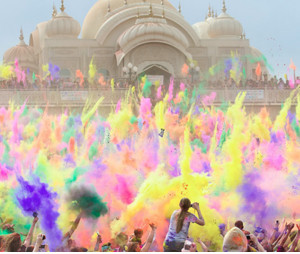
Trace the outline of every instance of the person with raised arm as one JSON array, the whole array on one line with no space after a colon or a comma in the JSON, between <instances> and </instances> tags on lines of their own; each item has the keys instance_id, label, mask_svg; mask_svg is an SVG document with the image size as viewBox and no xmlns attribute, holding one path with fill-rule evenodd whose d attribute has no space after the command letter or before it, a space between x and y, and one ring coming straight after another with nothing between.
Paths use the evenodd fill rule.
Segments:
<instances>
[{"instance_id":1,"label":"person with raised arm","mask_svg":"<svg viewBox=\"0 0 300 254\"><path fill-rule=\"evenodd\" d=\"M97 251L99 251L100 243L102 243L102 239L100 234L97 232L97 239L94 249L95 253Z\"/></svg>"},{"instance_id":2,"label":"person with raised arm","mask_svg":"<svg viewBox=\"0 0 300 254\"><path fill-rule=\"evenodd\" d=\"M285 244L291 232L295 225L292 222L290 223L289 224L285 226L285 232L284 234L286 235L283 235L279 242L279 245L275 248L277 252L285 252L286 247Z\"/></svg>"},{"instance_id":3,"label":"person with raised arm","mask_svg":"<svg viewBox=\"0 0 300 254\"><path fill-rule=\"evenodd\" d=\"M41 244L42 246L43 238L43 234L38 234L36 242L34 247L33 252L39 252L40 250Z\"/></svg>"},{"instance_id":4,"label":"person with raised arm","mask_svg":"<svg viewBox=\"0 0 300 254\"><path fill-rule=\"evenodd\" d=\"M140 247L139 242L129 242L127 245L126 251L129 252L149 252L149 250L154 240L154 239L156 232L157 227L156 226L154 223L150 223L152 224L149 224L151 228L151 231L147 238L146 242L145 243L142 248Z\"/></svg>"},{"instance_id":5,"label":"person with raised arm","mask_svg":"<svg viewBox=\"0 0 300 254\"><path fill-rule=\"evenodd\" d=\"M260 243L255 235L251 234L250 235L250 239L254 244L257 248L258 251L261 252L266 252L266 251L262 245Z\"/></svg>"},{"instance_id":6,"label":"person with raised arm","mask_svg":"<svg viewBox=\"0 0 300 254\"><path fill-rule=\"evenodd\" d=\"M34 230L35 227L37 222L38 222L39 218L38 217L34 217L33 221L28 234L25 239L23 244L25 248L25 249L29 247L29 245L30 245Z\"/></svg>"},{"instance_id":7,"label":"person with raised arm","mask_svg":"<svg viewBox=\"0 0 300 254\"><path fill-rule=\"evenodd\" d=\"M293 241L291 246L289 250L287 251L290 252L295 252L296 250L296 246L297 248L300 237L300 224L298 225L296 225L298 230L294 240Z\"/></svg>"},{"instance_id":8,"label":"person with raised arm","mask_svg":"<svg viewBox=\"0 0 300 254\"><path fill-rule=\"evenodd\" d=\"M169 229L164 242L164 252L181 252L185 242L187 240L190 223L195 223L201 226L205 226L205 222L199 207L199 203L195 203L191 204L191 201L187 198L182 198L179 204L180 210L173 211L170 221ZM197 211L198 218L193 214L187 211L192 207Z\"/></svg>"},{"instance_id":9,"label":"person with raised arm","mask_svg":"<svg viewBox=\"0 0 300 254\"><path fill-rule=\"evenodd\" d=\"M77 217L76 219L73 223L70 230L65 234L64 235L62 239L63 245L61 250L61 247L59 251L69 251L73 248L76 247L75 241L71 239L71 238L73 234L77 228L83 215L82 211Z\"/></svg>"}]
</instances>

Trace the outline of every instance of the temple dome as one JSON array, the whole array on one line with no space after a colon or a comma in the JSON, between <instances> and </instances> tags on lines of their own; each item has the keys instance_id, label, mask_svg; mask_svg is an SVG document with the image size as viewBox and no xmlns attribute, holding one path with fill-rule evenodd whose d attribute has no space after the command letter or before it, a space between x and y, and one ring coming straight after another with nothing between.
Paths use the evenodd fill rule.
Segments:
<instances>
[{"instance_id":1,"label":"temple dome","mask_svg":"<svg viewBox=\"0 0 300 254\"><path fill-rule=\"evenodd\" d=\"M48 21L46 28L46 33L48 37L65 37L76 38L79 36L81 29L79 22L70 16L65 12L64 11L65 9L63 5L62 5L61 9L61 13L58 14L54 16L53 17L50 21Z\"/></svg>"},{"instance_id":2,"label":"temple dome","mask_svg":"<svg viewBox=\"0 0 300 254\"><path fill-rule=\"evenodd\" d=\"M87 39L94 39L97 33L100 28L110 16L108 14L108 7L111 13L115 12L119 9L131 8L134 3L135 5L142 4L149 4L150 2L145 2L141 0L127 0L127 5L124 5L124 0L109 0L105 1L103 0L99 0L89 11L84 21L82 28L82 38ZM168 0L164 0L164 8L168 8L176 11L176 9ZM152 4L157 4L161 5L162 0L151 0L151 5Z\"/></svg>"},{"instance_id":3,"label":"temple dome","mask_svg":"<svg viewBox=\"0 0 300 254\"><path fill-rule=\"evenodd\" d=\"M194 30L195 30L197 34L200 39L208 39L210 38L208 34L208 31L210 23L213 22L214 18L210 18L212 17L209 18L204 21L203 21L196 23L192 26Z\"/></svg>"},{"instance_id":4,"label":"temple dome","mask_svg":"<svg viewBox=\"0 0 300 254\"><path fill-rule=\"evenodd\" d=\"M23 33L21 29L21 34L19 38L20 40L19 44L14 47L11 48L4 53L3 60L4 63L9 64L13 62L17 59L21 65L26 65L27 67L36 65L36 60L34 55L34 51L33 47L27 45L24 41Z\"/></svg>"},{"instance_id":5,"label":"temple dome","mask_svg":"<svg viewBox=\"0 0 300 254\"><path fill-rule=\"evenodd\" d=\"M225 1L223 4L223 9L221 14L210 23L208 30L208 35L212 38L221 38L223 37L240 38L243 33L243 28L240 22L235 19L228 14L227 15L226 10Z\"/></svg>"},{"instance_id":6,"label":"temple dome","mask_svg":"<svg viewBox=\"0 0 300 254\"><path fill-rule=\"evenodd\" d=\"M184 46L185 48L188 47L188 42L184 35L176 28L167 24L166 20L164 19L152 17L147 17L149 18L138 19L135 25L131 27L123 33L120 37L118 41L119 46L122 48L128 43L132 41L141 37L145 38L147 40L146 36L150 36L154 40L159 39L159 35L164 37L168 37Z\"/></svg>"},{"instance_id":7,"label":"temple dome","mask_svg":"<svg viewBox=\"0 0 300 254\"><path fill-rule=\"evenodd\" d=\"M217 14L211 9L211 6L209 6L208 13L204 21L203 21L196 23L192 26L194 30L195 30L197 34L200 39L209 39L210 37L208 34L208 30L210 25L215 19Z\"/></svg>"}]
</instances>

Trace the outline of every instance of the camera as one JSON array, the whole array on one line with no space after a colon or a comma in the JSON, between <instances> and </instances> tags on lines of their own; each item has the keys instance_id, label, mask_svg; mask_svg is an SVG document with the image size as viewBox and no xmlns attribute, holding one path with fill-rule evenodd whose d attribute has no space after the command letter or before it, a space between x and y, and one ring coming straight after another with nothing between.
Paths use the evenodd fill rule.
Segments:
<instances>
[{"instance_id":1,"label":"camera","mask_svg":"<svg viewBox=\"0 0 300 254\"><path fill-rule=\"evenodd\" d=\"M247 240L251 240L251 239L250 235L246 235L247 239Z\"/></svg>"},{"instance_id":2,"label":"camera","mask_svg":"<svg viewBox=\"0 0 300 254\"><path fill-rule=\"evenodd\" d=\"M161 131L158 135L161 137L163 137L165 132L165 129L161 128Z\"/></svg>"},{"instance_id":3,"label":"camera","mask_svg":"<svg viewBox=\"0 0 300 254\"><path fill-rule=\"evenodd\" d=\"M38 215L38 213L37 212L33 212L33 216L35 219Z\"/></svg>"},{"instance_id":4,"label":"camera","mask_svg":"<svg viewBox=\"0 0 300 254\"><path fill-rule=\"evenodd\" d=\"M192 245L184 245L184 249L186 250L190 250L191 246Z\"/></svg>"},{"instance_id":5,"label":"camera","mask_svg":"<svg viewBox=\"0 0 300 254\"><path fill-rule=\"evenodd\" d=\"M183 247L182 252L190 252L190 250L192 246L193 243L191 241L187 240L186 240Z\"/></svg>"}]
</instances>

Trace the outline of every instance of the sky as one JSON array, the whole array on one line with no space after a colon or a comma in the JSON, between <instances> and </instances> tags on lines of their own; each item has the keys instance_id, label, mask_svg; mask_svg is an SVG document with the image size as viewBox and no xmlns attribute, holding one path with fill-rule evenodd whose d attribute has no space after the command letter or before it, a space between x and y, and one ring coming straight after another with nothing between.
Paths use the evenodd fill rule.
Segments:
<instances>
[{"instance_id":1,"label":"sky","mask_svg":"<svg viewBox=\"0 0 300 254\"><path fill-rule=\"evenodd\" d=\"M246 38L250 40L251 46L259 49L267 58L274 69L273 75L282 76L286 73L291 60L292 59L296 66L300 68L300 19L297 12L300 8L300 0L226 0L227 9L227 13L240 21L246 33ZM24 32L25 42L28 43L30 34L35 28L38 23L51 19L53 0L1 0L2 4L0 11L0 56L2 57L5 51L18 43L19 31L22 26ZM181 0L182 14L191 25L204 20L209 4L220 14L222 7L222 0ZM66 12L82 24L86 15L91 7L98 1L107 1L105 0L65 0ZM168 0L177 8L180 0ZM60 7L60 0L54 0L55 6Z\"/></svg>"}]
</instances>

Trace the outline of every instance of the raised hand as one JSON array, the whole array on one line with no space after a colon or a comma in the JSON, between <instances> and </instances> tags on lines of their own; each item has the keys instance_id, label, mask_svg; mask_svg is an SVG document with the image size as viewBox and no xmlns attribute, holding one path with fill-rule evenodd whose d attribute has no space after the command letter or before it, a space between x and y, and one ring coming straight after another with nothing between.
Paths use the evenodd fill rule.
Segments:
<instances>
[{"instance_id":1,"label":"raised hand","mask_svg":"<svg viewBox=\"0 0 300 254\"><path fill-rule=\"evenodd\" d=\"M152 230L156 229L158 227L153 223L151 223L149 224Z\"/></svg>"},{"instance_id":2,"label":"raised hand","mask_svg":"<svg viewBox=\"0 0 300 254\"><path fill-rule=\"evenodd\" d=\"M287 226L287 229L290 231L294 228L295 224L291 222L291 224L290 222Z\"/></svg>"},{"instance_id":3,"label":"raised hand","mask_svg":"<svg viewBox=\"0 0 300 254\"><path fill-rule=\"evenodd\" d=\"M192 204L192 207L195 209L199 209L199 203L196 202Z\"/></svg>"},{"instance_id":4,"label":"raised hand","mask_svg":"<svg viewBox=\"0 0 300 254\"><path fill-rule=\"evenodd\" d=\"M255 243L258 241L256 236L252 234L250 234L250 238L252 242L253 241Z\"/></svg>"},{"instance_id":5,"label":"raised hand","mask_svg":"<svg viewBox=\"0 0 300 254\"><path fill-rule=\"evenodd\" d=\"M40 246L42 244L43 240L43 234L38 234L36 244Z\"/></svg>"},{"instance_id":6,"label":"raised hand","mask_svg":"<svg viewBox=\"0 0 300 254\"><path fill-rule=\"evenodd\" d=\"M38 217L34 217L33 222L35 224L38 222L39 218Z\"/></svg>"},{"instance_id":7,"label":"raised hand","mask_svg":"<svg viewBox=\"0 0 300 254\"><path fill-rule=\"evenodd\" d=\"M102 238L100 234L98 232L97 234L97 242L102 243Z\"/></svg>"}]
</instances>

